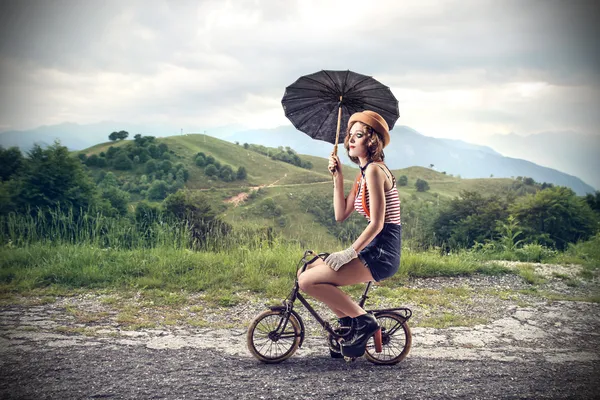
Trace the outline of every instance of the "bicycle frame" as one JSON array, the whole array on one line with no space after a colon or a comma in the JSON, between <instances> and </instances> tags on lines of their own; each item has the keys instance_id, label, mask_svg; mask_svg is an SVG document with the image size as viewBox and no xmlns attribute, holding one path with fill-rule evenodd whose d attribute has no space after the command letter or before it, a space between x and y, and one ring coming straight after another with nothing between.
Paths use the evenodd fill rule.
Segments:
<instances>
[{"instance_id":1,"label":"bicycle frame","mask_svg":"<svg viewBox=\"0 0 600 400\"><path fill-rule=\"evenodd\" d=\"M268 307L272 310L279 310L284 311L285 318L281 319L277 327L272 333L279 332L284 332L290 317L288 316L293 315L299 321L301 331L299 347L302 347L305 334L305 329L303 321L299 314L293 309L296 299L300 301L313 317L336 341L342 338L347 339L353 332L351 329L343 333L336 332L328 321L325 321L300 293L298 278L296 278L294 287L281 306L274 306ZM379 314L387 312L393 312L400 315L405 322L412 317L412 312L409 308L397 307L399 308L377 309L366 310L367 312L372 313L376 316ZM310 250L306 250L300 262L303 263L302 272L304 272L309 264L313 263L318 258L325 259L330 253L321 253L317 254ZM368 293L373 281L369 281L358 303L362 309L368 297ZM313 256L310 260L306 261L309 255ZM398 326L393 329L390 334L400 327ZM284 337L280 334L277 334L278 337Z\"/></svg>"}]
</instances>

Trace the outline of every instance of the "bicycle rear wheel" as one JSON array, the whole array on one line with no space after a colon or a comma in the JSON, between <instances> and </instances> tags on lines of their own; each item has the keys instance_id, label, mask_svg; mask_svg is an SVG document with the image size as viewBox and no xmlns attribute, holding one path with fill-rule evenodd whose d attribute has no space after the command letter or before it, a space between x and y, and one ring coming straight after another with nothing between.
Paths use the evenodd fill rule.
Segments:
<instances>
[{"instance_id":1,"label":"bicycle rear wheel","mask_svg":"<svg viewBox=\"0 0 600 400\"><path fill-rule=\"evenodd\" d=\"M376 316L378 322L381 327L382 339L382 351L379 353L376 352L374 337L369 338L366 348L365 357L371 362L376 364L389 365L397 364L405 358L410 350L412 342L412 335L409 327L404 318L398 314L393 312L387 312Z\"/></svg>"},{"instance_id":2,"label":"bicycle rear wheel","mask_svg":"<svg viewBox=\"0 0 600 400\"><path fill-rule=\"evenodd\" d=\"M268 310L257 316L251 324L248 330L247 337L247 346L252 355L264 363L278 363L283 361L290 357L298 349L301 338L301 334L300 323L292 313L289 318L286 324L283 310Z\"/></svg>"}]
</instances>

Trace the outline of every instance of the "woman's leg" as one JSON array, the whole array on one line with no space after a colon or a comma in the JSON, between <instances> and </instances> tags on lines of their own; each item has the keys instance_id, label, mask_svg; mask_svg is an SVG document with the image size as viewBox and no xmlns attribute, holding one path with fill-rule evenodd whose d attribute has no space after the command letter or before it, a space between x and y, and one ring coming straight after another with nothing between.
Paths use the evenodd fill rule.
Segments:
<instances>
[{"instance_id":1,"label":"woman's leg","mask_svg":"<svg viewBox=\"0 0 600 400\"><path fill-rule=\"evenodd\" d=\"M354 318L365 313L363 309L338 287L367 282L373 280L370 270L357 258L342 266L338 271L334 271L321 260L317 260L313 263L312 267L299 276L299 285L301 290L305 292L328 305L338 317L349 316Z\"/></svg>"},{"instance_id":2,"label":"woman's leg","mask_svg":"<svg viewBox=\"0 0 600 400\"><path fill-rule=\"evenodd\" d=\"M346 316L346 314L340 310L335 308L329 307L334 314L339 318L347 317ZM305 272L314 267L314 266L320 264L317 262L318 261L323 261L321 260L317 260L317 261L313 262L314 263L309 264L304 272ZM297 273L297 275L300 281L300 276L302 273L302 268L300 268Z\"/></svg>"}]
</instances>

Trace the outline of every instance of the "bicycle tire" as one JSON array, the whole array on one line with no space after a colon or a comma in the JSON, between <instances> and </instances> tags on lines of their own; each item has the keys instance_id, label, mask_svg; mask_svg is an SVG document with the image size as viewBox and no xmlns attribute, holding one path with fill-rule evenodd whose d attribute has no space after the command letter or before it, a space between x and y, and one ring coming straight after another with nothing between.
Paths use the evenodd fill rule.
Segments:
<instances>
[{"instance_id":1,"label":"bicycle tire","mask_svg":"<svg viewBox=\"0 0 600 400\"><path fill-rule=\"evenodd\" d=\"M247 334L247 346L252 355L260 361L266 363L278 363L283 361L293 355L298 348L301 340L301 332L300 323L294 315L290 315L288 322L283 333L284 338L274 339L273 334L284 317L284 310L267 310L256 317L250 325Z\"/></svg>"},{"instance_id":2,"label":"bicycle tire","mask_svg":"<svg viewBox=\"0 0 600 400\"><path fill-rule=\"evenodd\" d=\"M382 352L378 354L375 350L374 336L370 338L367 344L365 354L365 358L374 364L383 365L393 365L402 361L408 354L410 350L412 342L412 333L405 319L399 314L392 312L387 312L375 315L382 330Z\"/></svg>"}]
</instances>

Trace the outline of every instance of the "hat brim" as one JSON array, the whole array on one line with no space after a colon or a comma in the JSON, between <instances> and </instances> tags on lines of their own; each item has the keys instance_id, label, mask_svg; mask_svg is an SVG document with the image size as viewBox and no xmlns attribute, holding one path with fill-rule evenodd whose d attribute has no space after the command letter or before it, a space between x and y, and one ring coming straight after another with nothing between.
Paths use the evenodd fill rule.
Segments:
<instances>
[{"instance_id":1,"label":"hat brim","mask_svg":"<svg viewBox=\"0 0 600 400\"><path fill-rule=\"evenodd\" d=\"M350 118L348 122L348 128L355 122L361 122L371 127L380 135L383 142L383 147L386 147L390 141L390 137L388 129L385 122L381 116L380 118L384 121L385 125L375 117L364 112L358 112L353 114ZM375 115L379 116L378 114Z\"/></svg>"}]
</instances>

